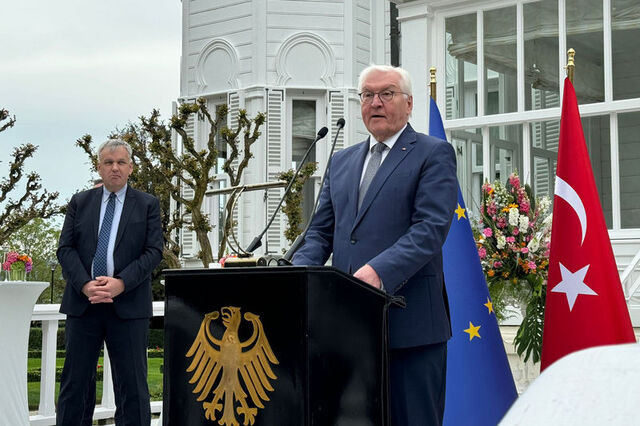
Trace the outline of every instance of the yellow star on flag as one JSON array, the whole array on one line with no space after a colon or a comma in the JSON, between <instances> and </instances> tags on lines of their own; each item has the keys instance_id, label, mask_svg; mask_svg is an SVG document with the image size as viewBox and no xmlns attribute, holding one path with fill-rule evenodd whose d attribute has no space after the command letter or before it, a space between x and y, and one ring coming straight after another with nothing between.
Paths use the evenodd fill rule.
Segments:
<instances>
[{"instance_id":1,"label":"yellow star on flag","mask_svg":"<svg viewBox=\"0 0 640 426\"><path fill-rule=\"evenodd\" d=\"M486 306L489 314L493 312L494 312L493 307L493 305L491 301L487 297L487 303L484 304L484 306Z\"/></svg>"},{"instance_id":2,"label":"yellow star on flag","mask_svg":"<svg viewBox=\"0 0 640 426\"><path fill-rule=\"evenodd\" d=\"M457 218L459 221L462 217L466 218L465 214L465 210L467 209L462 208L458 202L457 207L457 209L453 211L458 215L458 218Z\"/></svg>"},{"instance_id":3,"label":"yellow star on flag","mask_svg":"<svg viewBox=\"0 0 640 426\"><path fill-rule=\"evenodd\" d=\"M469 338L470 342L474 337L482 338L481 337L478 332L478 330L482 327L480 326L474 326L471 321L470 323L469 321L469 328L463 331L469 334Z\"/></svg>"}]
</instances>

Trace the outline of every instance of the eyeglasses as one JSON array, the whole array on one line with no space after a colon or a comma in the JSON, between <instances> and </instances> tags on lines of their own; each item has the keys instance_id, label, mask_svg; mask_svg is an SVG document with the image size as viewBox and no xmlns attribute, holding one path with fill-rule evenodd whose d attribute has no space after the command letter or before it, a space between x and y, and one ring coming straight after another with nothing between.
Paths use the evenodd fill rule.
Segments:
<instances>
[{"instance_id":1,"label":"eyeglasses","mask_svg":"<svg viewBox=\"0 0 640 426\"><path fill-rule=\"evenodd\" d=\"M408 96L410 96L406 93L402 92L396 92L389 90L383 90L385 91L378 92L364 91L358 94L363 104L368 104L373 102L375 95L379 95L378 96L381 102L385 103L389 102L393 99L395 94L402 94Z\"/></svg>"}]
</instances>

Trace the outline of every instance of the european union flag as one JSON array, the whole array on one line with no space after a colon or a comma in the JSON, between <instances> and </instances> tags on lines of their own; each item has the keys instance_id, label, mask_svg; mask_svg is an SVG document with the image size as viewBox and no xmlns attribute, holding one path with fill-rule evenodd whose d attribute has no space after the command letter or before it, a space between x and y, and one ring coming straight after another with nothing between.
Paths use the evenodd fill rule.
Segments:
<instances>
[{"instance_id":1,"label":"european union flag","mask_svg":"<svg viewBox=\"0 0 640 426\"><path fill-rule=\"evenodd\" d=\"M517 397L516 387L510 370L504 346L476 247L463 197L459 188L457 208L453 213L452 224L443 248L445 282L449 300L453 337L448 343L446 395L444 425L454 426L469 425L496 425L501 419ZM446 140L446 136L439 111L435 102L431 98L429 129L430 135Z\"/></svg>"}]
</instances>

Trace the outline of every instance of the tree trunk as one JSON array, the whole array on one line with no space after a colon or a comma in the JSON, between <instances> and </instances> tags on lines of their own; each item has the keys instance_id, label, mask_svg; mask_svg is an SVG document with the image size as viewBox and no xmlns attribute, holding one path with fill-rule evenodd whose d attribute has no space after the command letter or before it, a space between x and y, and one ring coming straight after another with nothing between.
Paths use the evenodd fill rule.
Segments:
<instances>
[{"instance_id":1,"label":"tree trunk","mask_svg":"<svg viewBox=\"0 0 640 426\"><path fill-rule=\"evenodd\" d=\"M170 250L166 245L163 249L163 257L169 269L179 269L181 268L181 264L179 259L172 250Z\"/></svg>"},{"instance_id":2,"label":"tree trunk","mask_svg":"<svg viewBox=\"0 0 640 426\"><path fill-rule=\"evenodd\" d=\"M206 221L205 216L201 213L200 209L192 209L192 221L197 238L201 249L199 256L205 268L208 268L209 264L213 262L212 248L208 236L208 224Z\"/></svg>"}]
</instances>

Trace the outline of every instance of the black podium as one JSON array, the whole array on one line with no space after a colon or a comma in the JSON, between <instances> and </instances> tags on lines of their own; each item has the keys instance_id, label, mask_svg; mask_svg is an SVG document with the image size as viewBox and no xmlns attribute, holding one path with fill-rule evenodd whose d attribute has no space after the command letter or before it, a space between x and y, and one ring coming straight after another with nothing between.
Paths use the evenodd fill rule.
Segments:
<instances>
[{"instance_id":1,"label":"black podium","mask_svg":"<svg viewBox=\"0 0 640 426\"><path fill-rule=\"evenodd\" d=\"M369 286L333 268L325 267L284 267L276 268L185 269L165 271L166 294L163 411L163 425L270 425L285 426L318 425L387 425L387 314L391 299L383 292Z\"/></svg>"}]
</instances>

